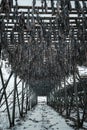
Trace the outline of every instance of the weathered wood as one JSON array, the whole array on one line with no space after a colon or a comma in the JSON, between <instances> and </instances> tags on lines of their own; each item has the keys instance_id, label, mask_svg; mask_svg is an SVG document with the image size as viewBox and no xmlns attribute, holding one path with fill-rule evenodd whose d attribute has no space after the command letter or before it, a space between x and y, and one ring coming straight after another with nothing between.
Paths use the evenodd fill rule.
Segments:
<instances>
[{"instance_id":1,"label":"weathered wood","mask_svg":"<svg viewBox=\"0 0 87 130\"><path fill-rule=\"evenodd\" d=\"M17 80L17 76L18 75L14 74L14 89L13 100L13 104L12 117L12 124L14 127L15 123L15 109L16 97L17 91L16 93Z\"/></svg>"},{"instance_id":2,"label":"weathered wood","mask_svg":"<svg viewBox=\"0 0 87 130\"><path fill-rule=\"evenodd\" d=\"M7 87L12 75L13 75L13 72L10 73L12 74L10 74L8 79L4 85L5 87L5 91ZM0 105L2 100L2 99L4 95L4 90L1 94L0 99ZM4 89L2 88L0 91L2 91Z\"/></svg>"},{"instance_id":3,"label":"weathered wood","mask_svg":"<svg viewBox=\"0 0 87 130\"><path fill-rule=\"evenodd\" d=\"M9 94L7 97L7 99L11 96L14 91L14 88ZM4 105L5 101L4 100L0 106L1 107ZM21 80L17 83L17 87L21 81Z\"/></svg>"},{"instance_id":4,"label":"weathered wood","mask_svg":"<svg viewBox=\"0 0 87 130\"><path fill-rule=\"evenodd\" d=\"M1 68L0 69L0 74L2 82L3 88L5 99L6 105L8 116L10 127L12 126L11 117L9 108L8 103L7 96L5 88L3 76Z\"/></svg>"},{"instance_id":5,"label":"weathered wood","mask_svg":"<svg viewBox=\"0 0 87 130\"><path fill-rule=\"evenodd\" d=\"M24 81L22 81L22 96L21 109L21 117L23 117L23 112L24 108L23 110L24 104Z\"/></svg>"}]
</instances>

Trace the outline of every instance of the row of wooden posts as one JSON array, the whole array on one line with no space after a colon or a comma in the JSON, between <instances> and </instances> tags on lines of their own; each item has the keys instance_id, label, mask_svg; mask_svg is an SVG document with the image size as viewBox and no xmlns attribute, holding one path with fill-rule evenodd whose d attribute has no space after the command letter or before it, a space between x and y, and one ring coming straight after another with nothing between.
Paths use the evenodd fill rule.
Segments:
<instances>
[{"instance_id":1,"label":"row of wooden posts","mask_svg":"<svg viewBox=\"0 0 87 130\"><path fill-rule=\"evenodd\" d=\"M17 75L12 72L11 73L9 76L9 77L5 83L4 82L3 73L1 67L0 69L0 75L2 84L2 88L0 90L0 108L4 106L3 105L7 104L6 105L6 108L4 108L3 112L7 111L9 121L10 127L14 126L15 122L15 117L16 119L15 115L17 112L16 108L17 109L19 110L18 114L19 112L19 117L24 117L24 115L28 113L26 112L36 105L37 100L36 96L32 91L30 88L29 84L28 83L23 81L24 80L20 80L17 84ZM14 86L13 90L10 90L12 91L8 94L6 90L8 86L8 82L9 83L11 78L14 74ZM21 84L19 83L22 83L21 90L18 89L19 86L17 86ZM9 97L11 96L12 101L9 101ZM11 113L12 110L12 114ZM12 117L10 116L12 115Z\"/></svg>"},{"instance_id":2,"label":"row of wooden posts","mask_svg":"<svg viewBox=\"0 0 87 130\"><path fill-rule=\"evenodd\" d=\"M61 75L60 78L58 85L58 86L55 87L48 96L48 105L52 106L55 110L67 119L71 119L74 123L73 127L82 128L84 124L87 120L87 99L86 101L87 97L87 83L86 81L87 79L83 77L84 78L79 77L78 79L77 73L74 71L72 78L72 83L67 82L67 78L65 77L63 77L62 83L61 80ZM62 86L63 84L64 86L64 87Z\"/></svg>"}]
</instances>

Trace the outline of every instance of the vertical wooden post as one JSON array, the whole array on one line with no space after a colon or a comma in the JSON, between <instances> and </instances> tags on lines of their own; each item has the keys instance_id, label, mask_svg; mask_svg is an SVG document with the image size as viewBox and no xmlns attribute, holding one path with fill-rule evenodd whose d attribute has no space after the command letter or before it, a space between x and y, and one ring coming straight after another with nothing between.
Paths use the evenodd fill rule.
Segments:
<instances>
[{"instance_id":1,"label":"vertical wooden post","mask_svg":"<svg viewBox=\"0 0 87 130\"><path fill-rule=\"evenodd\" d=\"M84 105L82 118L81 123L81 127L83 127L83 124L85 119L85 115L87 106L87 97L85 84L83 84L83 89L84 93L83 97L84 95Z\"/></svg>"},{"instance_id":2,"label":"vertical wooden post","mask_svg":"<svg viewBox=\"0 0 87 130\"><path fill-rule=\"evenodd\" d=\"M28 85L28 105L27 106L29 111L30 109L30 105L29 107L30 103L30 96L29 98L30 94L29 83Z\"/></svg>"},{"instance_id":3,"label":"vertical wooden post","mask_svg":"<svg viewBox=\"0 0 87 130\"><path fill-rule=\"evenodd\" d=\"M26 89L26 114L27 112L28 108L27 110L28 106L28 85L26 81L26 87L25 85Z\"/></svg>"},{"instance_id":4,"label":"vertical wooden post","mask_svg":"<svg viewBox=\"0 0 87 130\"><path fill-rule=\"evenodd\" d=\"M21 117L23 117L23 110L24 98L24 81L22 81L22 96L21 109Z\"/></svg>"},{"instance_id":5,"label":"vertical wooden post","mask_svg":"<svg viewBox=\"0 0 87 130\"><path fill-rule=\"evenodd\" d=\"M16 84L16 88L17 98L18 103L19 113L21 116L20 104L18 91L17 86Z\"/></svg>"},{"instance_id":6,"label":"vertical wooden post","mask_svg":"<svg viewBox=\"0 0 87 130\"><path fill-rule=\"evenodd\" d=\"M67 92L66 83L66 79L64 75L64 83L65 95L65 103L66 115L66 119L68 116L68 105Z\"/></svg>"},{"instance_id":7,"label":"vertical wooden post","mask_svg":"<svg viewBox=\"0 0 87 130\"><path fill-rule=\"evenodd\" d=\"M28 110L30 110L30 87L28 83Z\"/></svg>"},{"instance_id":8,"label":"vertical wooden post","mask_svg":"<svg viewBox=\"0 0 87 130\"><path fill-rule=\"evenodd\" d=\"M76 67L77 66L73 65L73 75L74 87L75 96L76 104L77 116L77 127L79 127L80 123L79 108L78 101L78 93L76 81Z\"/></svg>"},{"instance_id":9,"label":"vertical wooden post","mask_svg":"<svg viewBox=\"0 0 87 130\"><path fill-rule=\"evenodd\" d=\"M61 97L61 93L59 96L59 113L62 114L62 104ZM61 78L59 78L59 92L62 93L60 92L61 86Z\"/></svg>"},{"instance_id":10,"label":"vertical wooden post","mask_svg":"<svg viewBox=\"0 0 87 130\"><path fill-rule=\"evenodd\" d=\"M31 97L30 99L31 95L31 90L29 85L29 108L31 111Z\"/></svg>"},{"instance_id":11,"label":"vertical wooden post","mask_svg":"<svg viewBox=\"0 0 87 130\"><path fill-rule=\"evenodd\" d=\"M13 101L13 105L12 118L12 124L14 127L15 121L15 108L16 96L16 84L17 76L18 75L14 74L14 90Z\"/></svg>"}]
</instances>

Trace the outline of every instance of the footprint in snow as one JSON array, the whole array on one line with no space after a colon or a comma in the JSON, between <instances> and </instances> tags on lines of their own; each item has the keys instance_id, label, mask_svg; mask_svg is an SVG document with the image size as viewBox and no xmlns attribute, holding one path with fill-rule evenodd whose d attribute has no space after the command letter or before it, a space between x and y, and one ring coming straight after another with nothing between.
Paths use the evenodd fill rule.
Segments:
<instances>
[{"instance_id":1,"label":"footprint in snow","mask_svg":"<svg viewBox=\"0 0 87 130\"><path fill-rule=\"evenodd\" d=\"M22 128L25 129L27 129L27 127Z\"/></svg>"},{"instance_id":2,"label":"footprint in snow","mask_svg":"<svg viewBox=\"0 0 87 130\"><path fill-rule=\"evenodd\" d=\"M16 130L18 128L16 126L11 129L12 130Z\"/></svg>"},{"instance_id":3,"label":"footprint in snow","mask_svg":"<svg viewBox=\"0 0 87 130\"><path fill-rule=\"evenodd\" d=\"M28 118L30 119L29 120L33 121L33 122L37 123L40 122L35 119Z\"/></svg>"},{"instance_id":4,"label":"footprint in snow","mask_svg":"<svg viewBox=\"0 0 87 130\"><path fill-rule=\"evenodd\" d=\"M32 126L30 123L28 126Z\"/></svg>"},{"instance_id":5,"label":"footprint in snow","mask_svg":"<svg viewBox=\"0 0 87 130\"><path fill-rule=\"evenodd\" d=\"M16 124L19 126L21 126L23 124L20 122Z\"/></svg>"}]
</instances>

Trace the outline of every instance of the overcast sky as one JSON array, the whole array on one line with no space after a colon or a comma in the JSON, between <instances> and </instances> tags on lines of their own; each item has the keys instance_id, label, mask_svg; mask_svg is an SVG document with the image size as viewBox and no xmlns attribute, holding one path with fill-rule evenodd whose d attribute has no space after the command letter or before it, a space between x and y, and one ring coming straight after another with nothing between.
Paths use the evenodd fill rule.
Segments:
<instances>
[{"instance_id":1,"label":"overcast sky","mask_svg":"<svg viewBox=\"0 0 87 130\"><path fill-rule=\"evenodd\" d=\"M32 0L18 0L18 4L21 5L32 5ZM13 0L14 2L16 1L14 0Z\"/></svg>"},{"instance_id":2,"label":"overcast sky","mask_svg":"<svg viewBox=\"0 0 87 130\"><path fill-rule=\"evenodd\" d=\"M18 5L28 5L26 6L31 5L32 5L32 1L34 0L18 0ZM41 0L36 0L36 5L42 6L41 5ZM47 1L48 4L50 4L50 1ZM15 4L15 0L13 0L14 2Z\"/></svg>"},{"instance_id":3,"label":"overcast sky","mask_svg":"<svg viewBox=\"0 0 87 130\"><path fill-rule=\"evenodd\" d=\"M29 6L27 5L32 5L32 1L34 0L16 0L18 1L18 5L26 5ZM42 3L40 1L42 0L36 0L36 4L38 4L38 5ZM13 0L13 1L15 5L15 0ZM1 2L3 0L0 0L0 4Z\"/></svg>"}]
</instances>

